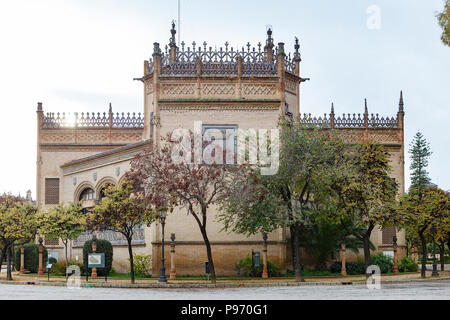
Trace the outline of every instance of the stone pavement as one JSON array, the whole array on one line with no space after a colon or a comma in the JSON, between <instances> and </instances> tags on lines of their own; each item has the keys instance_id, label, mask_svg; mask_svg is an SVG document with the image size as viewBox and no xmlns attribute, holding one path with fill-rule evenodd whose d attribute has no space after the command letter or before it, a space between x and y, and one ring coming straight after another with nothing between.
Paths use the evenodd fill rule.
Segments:
<instances>
[{"instance_id":1,"label":"stone pavement","mask_svg":"<svg viewBox=\"0 0 450 320\"><path fill-rule=\"evenodd\" d=\"M273 278L265 280L261 279L219 279L214 286L207 280L189 278L173 280L169 280L168 284L159 284L158 278L144 279L137 279L133 286L128 279L109 278L107 283L101 278L87 282L86 283L85 278L80 278L83 287L132 288L228 288L251 287L272 287L276 286L280 287L297 286L311 286L315 285L326 286L333 286L358 284L365 285L365 275L361 276L333 277L306 277L304 283L297 283L294 278ZM12 284L19 285L24 284L50 286L66 286L66 282L64 277L51 277L49 282L46 276L40 277L14 273L13 277L14 281L10 282L6 281L5 274L0 274L0 284ZM402 283L415 282L419 283L425 281L450 279L450 271L440 272L440 278L431 278L431 271L426 273L429 278L425 280L421 279L419 273L411 273L396 275L382 275L382 283Z\"/></svg>"},{"instance_id":2,"label":"stone pavement","mask_svg":"<svg viewBox=\"0 0 450 320\"><path fill-rule=\"evenodd\" d=\"M90 288L82 287L76 290L63 287L29 286L23 285L8 285L0 284L0 300L91 300L148 300L157 301L166 300L170 301L181 300L249 300L256 301L265 300L269 301L276 300L406 300L450 300L450 281L441 281L416 283L390 284L383 284L379 290L370 290L365 286L361 285L353 286L302 286L259 288L232 288L210 289L206 288L182 289L153 289L149 288L140 290L125 288Z\"/></svg>"}]
</instances>

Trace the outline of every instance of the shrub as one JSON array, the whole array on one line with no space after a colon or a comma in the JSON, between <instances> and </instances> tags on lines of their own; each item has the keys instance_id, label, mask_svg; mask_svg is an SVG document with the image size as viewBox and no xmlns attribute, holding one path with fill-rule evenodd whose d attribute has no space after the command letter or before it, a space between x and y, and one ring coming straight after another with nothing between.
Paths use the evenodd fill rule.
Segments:
<instances>
[{"instance_id":1,"label":"shrub","mask_svg":"<svg viewBox=\"0 0 450 320\"><path fill-rule=\"evenodd\" d=\"M133 254L134 270L136 275L141 276L147 277L151 277L152 275L152 255L145 255Z\"/></svg>"},{"instance_id":2,"label":"shrub","mask_svg":"<svg viewBox=\"0 0 450 320\"><path fill-rule=\"evenodd\" d=\"M348 275L356 275L365 274L365 263L361 261L357 261L359 262L346 262L346 271ZM341 273L342 269L342 265L341 262L335 262L331 265L330 269L331 273Z\"/></svg>"},{"instance_id":3,"label":"shrub","mask_svg":"<svg viewBox=\"0 0 450 320\"><path fill-rule=\"evenodd\" d=\"M66 265L65 261L61 262L58 262L52 265L52 267L51 272L55 274L62 275L66 275ZM82 263L76 262L70 262L69 260L69 266L75 265L79 267L80 269L81 274L85 273L84 272L84 266Z\"/></svg>"},{"instance_id":4,"label":"shrub","mask_svg":"<svg viewBox=\"0 0 450 320\"><path fill-rule=\"evenodd\" d=\"M405 257L401 259L400 260L398 266L399 271L402 272L417 272L418 270L418 265L409 257Z\"/></svg>"},{"instance_id":5,"label":"shrub","mask_svg":"<svg viewBox=\"0 0 450 320\"><path fill-rule=\"evenodd\" d=\"M25 248L24 255L24 269L32 273L37 273L39 268L39 244L27 244L23 247ZM20 270L20 258L21 254L20 251L20 247L17 247L15 253L15 265L17 270ZM45 246L43 246L43 269L47 261L48 252Z\"/></svg>"},{"instance_id":6,"label":"shrub","mask_svg":"<svg viewBox=\"0 0 450 320\"><path fill-rule=\"evenodd\" d=\"M394 268L393 262L393 258L390 256L384 255L381 251L380 253L371 257L371 264L379 266L380 268L381 273L386 273L393 272L393 266Z\"/></svg>"},{"instance_id":7,"label":"shrub","mask_svg":"<svg viewBox=\"0 0 450 320\"><path fill-rule=\"evenodd\" d=\"M97 248L96 253L105 253L105 269L97 269L97 274L100 276L105 276L105 270L108 274L112 268L113 254L113 246L109 241L101 239L97 239ZM88 254L92 253L92 239L85 242L83 249L83 258L84 270L88 270L89 273L91 273L91 269L88 269Z\"/></svg>"},{"instance_id":8,"label":"shrub","mask_svg":"<svg viewBox=\"0 0 450 320\"><path fill-rule=\"evenodd\" d=\"M252 268L252 260L250 255L247 255L247 257L239 262L235 266L235 270L239 276L258 277L262 276L263 267L261 258L261 266ZM269 277L276 277L281 275L280 268L279 266L275 264L268 260L267 265Z\"/></svg>"}]
</instances>

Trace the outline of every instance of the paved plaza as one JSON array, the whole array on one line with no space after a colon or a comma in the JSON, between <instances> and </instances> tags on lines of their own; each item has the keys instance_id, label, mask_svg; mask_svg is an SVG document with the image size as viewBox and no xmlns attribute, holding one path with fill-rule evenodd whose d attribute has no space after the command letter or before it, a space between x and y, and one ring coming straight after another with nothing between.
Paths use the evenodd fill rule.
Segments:
<instances>
[{"instance_id":1,"label":"paved plaza","mask_svg":"<svg viewBox=\"0 0 450 320\"><path fill-rule=\"evenodd\" d=\"M0 285L0 300L6 300L24 299L31 300L39 299L48 300L89 300L93 299L110 300L321 300L333 300L337 299L354 300L368 299L375 300L409 300L413 299L438 300L450 300L450 281L437 281L435 282L382 285L381 290L369 290L363 285L341 286L312 286L290 287L254 288L224 289L128 289L94 288L69 289L65 287L30 286L14 285Z\"/></svg>"}]
</instances>

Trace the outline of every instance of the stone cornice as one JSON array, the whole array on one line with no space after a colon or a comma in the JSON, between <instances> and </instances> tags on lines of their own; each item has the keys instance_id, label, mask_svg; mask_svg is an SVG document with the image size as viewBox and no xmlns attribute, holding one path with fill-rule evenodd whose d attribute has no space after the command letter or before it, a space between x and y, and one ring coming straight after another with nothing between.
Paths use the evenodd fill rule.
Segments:
<instances>
[{"instance_id":1,"label":"stone cornice","mask_svg":"<svg viewBox=\"0 0 450 320\"><path fill-rule=\"evenodd\" d=\"M138 153L143 150L151 144L151 140L145 140L140 142L127 145L117 148L101 153L77 160L63 164L61 167L63 170L63 174L66 175L72 174L76 172L88 170L97 167L102 167L113 163L117 163L126 161L130 160Z\"/></svg>"}]
</instances>

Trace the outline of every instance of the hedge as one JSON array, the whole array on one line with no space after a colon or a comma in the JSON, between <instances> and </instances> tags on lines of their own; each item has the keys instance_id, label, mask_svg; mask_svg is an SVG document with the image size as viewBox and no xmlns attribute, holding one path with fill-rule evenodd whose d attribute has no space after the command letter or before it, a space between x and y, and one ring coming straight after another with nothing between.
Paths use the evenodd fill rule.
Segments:
<instances>
[{"instance_id":1,"label":"hedge","mask_svg":"<svg viewBox=\"0 0 450 320\"><path fill-rule=\"evenodd\" d=\"M39 268L39 244L27 244L23 247L25 248L24 253L24 269L32 273L37 273ZM15 251L15 265L17 270L20 270L21 266L20 265L20 255L21 257L20 247L17 247ZM45 246L43 246L43 268L45 269L47 261L48 254L47 250Z\"/></svg>"},{"instance_id":2,"label":"hedge","mask_svg":"<svg viewBox=\"0 0 450 320\"><path fill-rule=\"evenodd\" d=\"M105 253L105 264L106 272L109 273L112 267L113 255L113 247L111 243L107 240L97 239L97 248L96 253ZM92 248L92 239L85 242L83 249L83 260L84 270L89 270L90 274L92 270L88 268L88 254L93 253ZM97 269L97 274L100 276L105 276L104 269Z\"/></svg>"}]
</instances>

